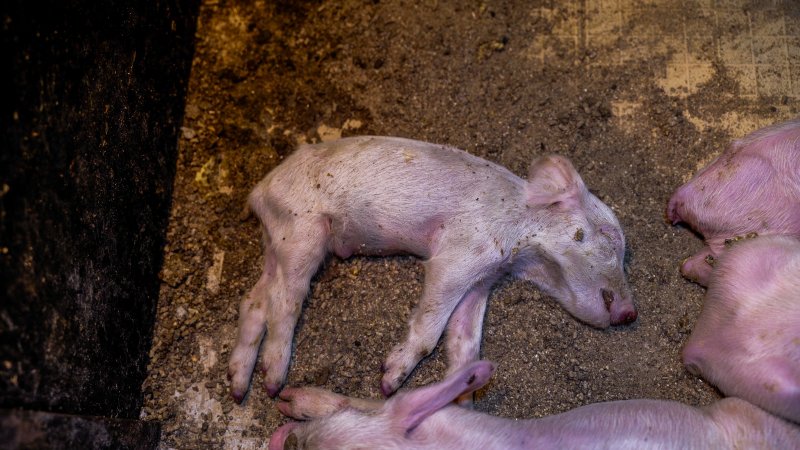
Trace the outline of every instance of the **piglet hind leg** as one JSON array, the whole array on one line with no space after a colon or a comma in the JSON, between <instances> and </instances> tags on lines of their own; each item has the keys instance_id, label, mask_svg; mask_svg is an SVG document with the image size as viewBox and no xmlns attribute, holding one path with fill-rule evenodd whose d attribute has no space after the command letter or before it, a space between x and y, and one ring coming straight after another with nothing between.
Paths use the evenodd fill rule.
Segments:
<instances>
[{"instance_id":1,"label":"piglet hind leg","mask_svg":"<svg viewBox=\"0 0 800 450\"><path fill-rule=\"evenodd\" d=\"M443 333L449 319L458 304L476 278L458 264L453 263L449 258L437 257L426 261L426 279L422 298L411 316L407 338L392 350L382 368L384 374L381 384L382 393L387 396L397 390L420 360L432 352Z\"/></svg>"},{"instance_id":2,"label":"piglet hind leg","mask_svg":"<svg viewBox=\"0 0 800 450\"><path fill-rule=\"evenodd\" d=\"M268 394L274 398L285 380L291 354L292 339L303 301L308 291L310 281L326 254L327 228L324 223L312 223L301 228L289 230L276 241L265 246L265 262L263 275L240 305L239 332L236 345L232 353L229 370L233 398L240 403L246 391L257 356L257 349L266 328L267 332L261 348L263 370Z\"/></svg>"},{"instance_id":3,"label":"piglet hind leg","mask_svg":"<svg viewBox=\"0 0 800 450\"><path fill-rule=\"evenodd\" d=\"M451 316L447 326L446 339L446 346L448 358L448 375L452 374L471 363L479 359L482 330L489 292L489 287L485 285L477 285L464 296ZM473 392L469 392L455 400L458 404L468 407L472 405L473 397Z\"/></svg>"},{"instance_id":4,"label":"piglet hind leg","mask_svg":"<svg viewBox=\"0 0 800 450\"><path fill-rule=\"evenodd\" d=\"M287 240L285 245L277 245L275 253L278 259L275 283L271 293L266 316L267 324L267 335L263 342L261 350L261 367L264 374L264 383L270 397L276 396L285 381L290 361L294 331L302 308L302 303L308 292L311 279L323 261L327 252L327 241L328 229L325 223L311 224L300 232L295 232L291 241Z\"/></svg>"},{"instance_id":5,"label":"piglet hind leg","mask_svg":"<svg viewBox=\"0 0 800 450\"><path fill-rule=\"evenodd\" d=\"M259 279L254 286L240 304L237 340L229 361L228 377L231 381L231 395L238 404L242 402L250 384L251 377L257 358L259 346L266 330L267 303L269 299L269 285L274 281L275 271L275 258L270 247L266 246L263 271Z\"/></svg>"}]
</instances>

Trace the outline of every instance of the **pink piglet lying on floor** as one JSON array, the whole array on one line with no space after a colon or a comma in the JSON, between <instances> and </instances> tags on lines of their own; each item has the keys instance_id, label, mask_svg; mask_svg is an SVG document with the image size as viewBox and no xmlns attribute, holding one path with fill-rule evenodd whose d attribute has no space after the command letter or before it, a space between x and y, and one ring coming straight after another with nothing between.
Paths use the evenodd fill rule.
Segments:
<instances>
[{"instance_id":1,"label":"pink piglet lying on floor","mask_svg":"<svg viewBox=\"0 0 800 450\"><path fill-rule=\"evenodd\" d=\"M232 397L241 403L249 385L260 347L267 391L271 397L277 394L285 380L290 360L293 334L312 277L330 252L344 258L355 254L378 255L405 253L424 258L425 284L422 297L410 318L407 338L390 352L383 366L382 392L388 396L397 389L422 358L431 352L447 328L446 348L451 372L478 358L485 307L492 285L505 273L534 282L577 318L599 328L636 321L637 314L622 266L625 248L623 232L611 209L590 193L568 159L557 156L543 156L532 163L527 181L502 167L455 148L399 138L365 136L300 147L261 181L249 195L249 206L261 221L264 238L264 262L262 276L240 304L238 337L229 362Z\"/></svg>"},{"instance_id":2,"label":"pink piglet lying on floor","mask_svg":"<svg viewBox=\"0 0 800 450\"><path fill-rule=\"evenodd\" d=\"M718 261L711 277L702 312L683 350L683 360L689 370L704 377L727 395L740 397L777 415L800 423L800 240L785 236L762 236L734 244Z\"/></svg>"},{"instance_id":3,"label":"pink piglet lying on floor","mask_svg":"<svg viewBox=\"0 0 800 450\"><path fill-rule=\"evenodd\" d=\"M800 448L800 428L737 398L726 398L706 408L695 408L674 401L642 400L617 401L588 405L558 415L529 420L517 420L495 417L453 404L453 400L486 384L494 371L494 365L484 360L469 364L438 383L398 394L386 401L353 399L317 388L289 388L282 390L278 407L287 416L306 421L287 423L274 432L269 443L270 450L289 448L314 449L623 449Z\"/></svg>"},{"instance_id":4,"label":"pink piglet lying on floor","mask_svg":"<svg viewBox=\"0 0 800 450\"><path fill-rule=\"evenodd\" d=\"M754 132L740 140L736 141L719 156L673 194L667 208L667 218L674 224L685 223L703 236L707 245L703 250L685 260L680 270L686 277L703 285L707 285L715 260L724 252L727 245L742 238L760 235L788 235L800 238L800 118Z\"/></svg>"}]
</instances>

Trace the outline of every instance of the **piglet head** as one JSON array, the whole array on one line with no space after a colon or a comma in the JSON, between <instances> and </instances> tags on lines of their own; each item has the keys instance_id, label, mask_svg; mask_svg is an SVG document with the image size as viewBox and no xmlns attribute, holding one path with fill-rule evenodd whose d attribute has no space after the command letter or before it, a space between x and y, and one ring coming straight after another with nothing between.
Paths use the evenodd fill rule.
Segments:
<instances>
[{"instance_id":1,"label":"piglet head","mask_svg":"<svg viewBox=\"0 0 800 450\"><path fill-rule=\"evenodd\" d=\"M536 283L552 296L576 318L598 328L630 323L636 320L637 313L624 273L625 240L619 222L610 208L589 192L580 176L568 160L559 156L545 156L531 165L526 192L528 205L533 211L538 229L523 263L517 270L519 275Z\"/></svg>"}]
</instances>

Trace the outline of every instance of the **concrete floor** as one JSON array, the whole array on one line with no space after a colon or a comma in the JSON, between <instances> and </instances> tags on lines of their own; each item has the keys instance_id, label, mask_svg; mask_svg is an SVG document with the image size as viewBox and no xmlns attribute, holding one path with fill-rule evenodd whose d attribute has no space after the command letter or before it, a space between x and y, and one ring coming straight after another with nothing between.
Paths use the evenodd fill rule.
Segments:
<instances>
[{"instance_id":1,"label":"concrete floor","mask_svg":"<svg viewBox=\"0 0 800 450\"><path fill-rule=\"evenodd\" d=\"M734 139L762 126L797 116L800 93L800 5L795 1L685 0L518 1L250 2L206 0L202 8L179 159L158 316L142 417L163 422L162 448L265 448L270 433L285 421L261 387L258 373L244 405L235 405L229 397L225 372L235 333L238 302L259 276L260 238L256 222L241 214L247 192L297 144L357 134L397 135L456 146L506 166L522 176L535 155L552 152L569 156L586 182L618 215L628 240L628 275L641 315L633 326L600 331L579 323L531 285L506 278L493 291L484 328L483 356L500 364L497 374L477 400L477 409L509 418L550 415L592 402L630 398L666 398L701 406L720 397L713 387L684 371L678 354L702 305L703 289L679 277L679 262L702 245L692 232L665 224L662 213L670 193ZM297 331L288 383L321 385L351 395L378 397L379 365L393 344L403 337L407 317L420 293L423 270L413 257L332 259L315 279ZM405 386L423 385L441 378L446 363L438 350L420 365Z\"/></svg>"}]
</instances>

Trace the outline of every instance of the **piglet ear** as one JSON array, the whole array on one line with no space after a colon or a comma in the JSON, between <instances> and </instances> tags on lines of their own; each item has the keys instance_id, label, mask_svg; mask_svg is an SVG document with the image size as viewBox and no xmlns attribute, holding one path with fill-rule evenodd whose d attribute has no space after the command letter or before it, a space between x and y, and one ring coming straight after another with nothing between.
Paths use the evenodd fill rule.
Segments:
<instances>
[{"instance_id":1,"label":"piglet ear","mask_svg":"<svg viewBox=\"0 0 800 450\"><path fill-rule=\"evenodd\" d=\"M402 427L408 432L412 430L430 415L449 404L462 395L473 392L486 384L493 374L495 367L493 363L486 361L476 361L452 374L442 381L429 386L416 389L403 394L393 399L396 403L393 407L393 413L397 415Z\"/></svg>"},{"instance_id":2,"label":"piglet ear","mask_svg":"<svg viewBox=\"0 0 800 450\"><path fill-rule=\"evenodd\" d=\"M545 207L557 204L564 204L564 206L572 206L578 202L585 187L581 178L570 162L566 158L556 155L548 155L540 158L533 163L529 170L528 182L526 188L527 201L529 205L537 207Z\"/></svg>"}]
</instances>

